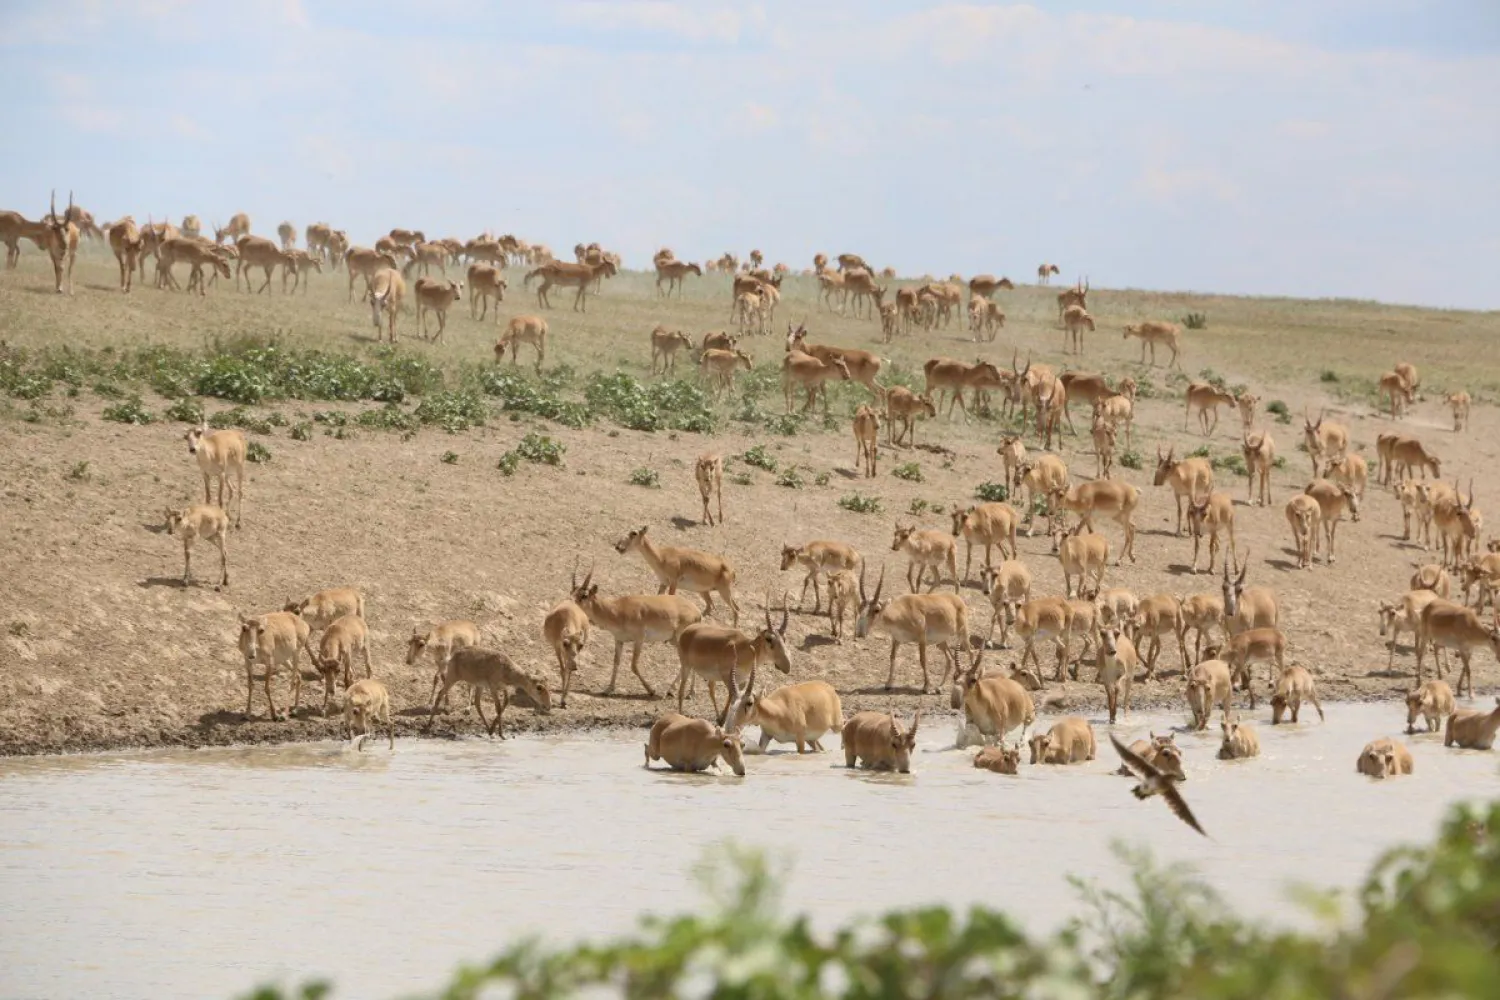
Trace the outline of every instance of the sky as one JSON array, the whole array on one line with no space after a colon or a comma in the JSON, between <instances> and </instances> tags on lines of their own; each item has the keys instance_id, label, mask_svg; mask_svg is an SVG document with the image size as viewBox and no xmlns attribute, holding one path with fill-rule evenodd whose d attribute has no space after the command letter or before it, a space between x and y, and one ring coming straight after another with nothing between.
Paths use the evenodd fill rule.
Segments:
<instances>
[{"instance_id":1,"label":"sky","mask_svg":"<svg viewBox=\"0 0 1500 1000\"><path fill-rule=\"evenodd\" d=\"M768 259L806 268L815 252L853 252L906 274L995 273L1031 279L1043 259L1097 286L1365 299L1460 308L1500 309L1500 2L1484 0L1110 0L1008 5L822 0L495 3L367 0L0 0L0 135L27 137L26 154L0 157L0 207L41 215L50 188L69 190L99 218L200 215L207 224L245 210L263 235L282 220L330 222L364 244L394 226L423 229L430 237L509 231L561 253L595 239L639 268L663 244L689 260L760 247Z\"/></svg>"}]
</instances>

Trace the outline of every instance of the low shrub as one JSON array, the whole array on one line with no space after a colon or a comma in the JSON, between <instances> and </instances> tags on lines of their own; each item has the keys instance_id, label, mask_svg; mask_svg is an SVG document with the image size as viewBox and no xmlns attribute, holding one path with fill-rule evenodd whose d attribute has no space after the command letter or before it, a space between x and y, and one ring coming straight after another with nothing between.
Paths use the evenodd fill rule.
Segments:
<instances>
[{"instance_id":1,"label":"low shrub","mask_svg":"<svg viewBox=\"0 0 1500 1000\"><path fill-rule=\"evenodd\" d=\"M127 399L113 406L107 407L102 411L102 418L107 421L138 425L146 425L154 422L155 418L153 414L145 408L140 397L136 395L132 395Z\"/></svg>"}]
</instances>

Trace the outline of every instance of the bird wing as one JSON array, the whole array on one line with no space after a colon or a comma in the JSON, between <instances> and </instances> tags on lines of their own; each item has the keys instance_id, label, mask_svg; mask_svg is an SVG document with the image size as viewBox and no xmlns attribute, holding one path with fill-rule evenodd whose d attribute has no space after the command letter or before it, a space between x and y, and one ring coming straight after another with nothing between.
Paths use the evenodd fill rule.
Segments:
<instances>
[{"instance_id":1,"label":"bird wing","mask_svg":"<svg viewBox=\"0 0 1500 1000\"><path fill-rule=\"evenodd\" d=\"M1125 765L1138 774L1141 778L1148 779L1159 776L1160 772L1151 764L1120 742L1119 738L1111 734L1110 739Z\"/></svg>"},{"instance_id":2,"label":"bird wing","mask_svg":"<svg viewBox=\"0 0 1500 1000\"><path fill-rule=\"evenodd\" d=\"M1169 807L1177 817L1203 836L1207 837L1206 832L1201 827L1183 798L1177 790L1174 782L1167 782L1162 789L1162 795Z\"/></svg>"}]
</instances>

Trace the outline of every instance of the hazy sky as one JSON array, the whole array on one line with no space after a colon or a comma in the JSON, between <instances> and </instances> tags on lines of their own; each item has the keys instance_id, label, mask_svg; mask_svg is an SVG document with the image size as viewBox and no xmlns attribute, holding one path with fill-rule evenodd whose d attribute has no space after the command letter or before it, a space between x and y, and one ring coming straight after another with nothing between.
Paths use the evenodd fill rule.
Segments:
<instances>
[{"instance_id":1,"label":"hazy sky","mask_svg":"<svg viewBox=\"0 0 1500 1000\"><path fill-rule=\"evenodd\" d=\"M40 215L50 186L73 190L98 217L200 214L208 223L244 209L262 234L282 220L329 220L363 243L396 224L464 238L488 227L564 249L596 239L638 265L659 244L692 258L756 247L799 268L817 251L852 250L905 272L1033 274L1043 258L1098 285L1309 296L1346 296L1463 307L1500 308L1500 4L1493 0L1108 0L1027 5L810 2L387 3L382 0L0 0L0 124L11 141L0 163L0 206Z\"/></svg>"}]
</instances>

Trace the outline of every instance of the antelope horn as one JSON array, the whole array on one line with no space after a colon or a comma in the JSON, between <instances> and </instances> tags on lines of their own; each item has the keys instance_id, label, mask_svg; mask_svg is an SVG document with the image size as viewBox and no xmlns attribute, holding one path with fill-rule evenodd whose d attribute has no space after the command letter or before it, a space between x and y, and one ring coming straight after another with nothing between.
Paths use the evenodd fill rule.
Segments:
<instances>
[{"instance_id":1,"label":"antelope horn","mask_svg":"<svg viewBox=\"0 0 1500 1000\"><path fill-rule=\"evenodd\" d=\"M783 599L783 615L781 623L777 630L779 634L784 636L788 627L789 621L789 593L784 590Z\"/></svg>"},{"instance_id":2,"label":"antelope horn","mask_svg":"<svg viewBox=\"0 0 1500 1000\"><path fill-rule=\"evenodd\" d=\"M575 555L575 559L572 568L570 590L577 590L578 584L576 573L576 569L579 561L579 556Z\"/></svg>"},{"instance_id":3,"label":"antelope horn","mask_svg":"<svg viewBox=\"0 0 1500 1000\"><path fill-rule=\"evenodd\" d=\"M882 564L880 575L877 582L877 586L873 597L871 603L878 602L883 586L883 581L886 567Z\"/></svg>"},{"instance_id":4,"label":"antelope horn","mask_svg":"<svg viewBox=\"0 0 1500 1000\"><path fill-rule=\"evenodd\" d=\"M53 189L51 193L49 215L55 222L55 189Z\"/></svg>"},{"instance_id":5,"label":"antelope horn","mask_svg":"<svg viewBox=\"0 0 1500 1000\"><path fill-rule=\"evenodd\" d=\"M912 725L907 734L907 739L914 743L916 734L918 730L920 721L921 713L920 709L915 712Z\"/></svg>"},{"instance_id":6,"label":"antelope horn","mask_svg":"<svg viewBox=\"0 0 1500 1000\"><path fill-rule=\"evenodd\" d=\"M770 610L770 592L768 589L763 604L763 611L767 629L773 628Z\"/></svg>"},{"instance_id":7,"label":"antelope horn","mask_svg":"<svg viewBox=\"0 0 1500 1000\"><path fill-rule=\"evenodd\" d=\"M861 560L859 583L859 591L862 604L869 604L867 597L865 583L865 566Z\"/></svg>"}]
</instances>

